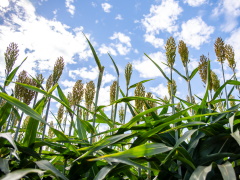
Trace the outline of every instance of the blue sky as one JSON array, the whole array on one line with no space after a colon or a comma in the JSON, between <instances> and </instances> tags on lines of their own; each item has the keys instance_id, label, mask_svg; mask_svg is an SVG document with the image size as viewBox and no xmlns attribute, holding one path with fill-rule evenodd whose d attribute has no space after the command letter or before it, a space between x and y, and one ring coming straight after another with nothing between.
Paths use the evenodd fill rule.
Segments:
<instances>
[{"instance_id":1,"label":"blue sky","mask_svg":"<svg viewBox=\"0 0 240 180\"><path fill-rule=\"evenodd\" d=\"M145 83L146 91L150 91L160 98L167 94L166 81L152 63L144 56L145 52L154 60L168 73L168 69L160 62L166 62L164 46L168 37L173 36L178 44L178 40L184 40L189 48L190 71L197 67L200 55L208 55L212 62L212 69L223 82L219 64L216 60L214 49L214 43L217 37L222 37L226 43L231 44L235 50L235 58L238 63L237 70L239 78L240 40L240 0L184 0L180 1L170 0L86 0L0 0L0 80L4 80L4 53L9 43L14 42L18 43L20 51L19 59L16 65L20 64L21 60L28 57L22 68L26 70L29 74L34 75L38 72L43 73L46 79L51 72L56 60L60 55L64 58L66 65L61 79L59 83L66 93L72 90L74 83L79 79L85 83L91 80L97 83L98 70L87 43L81 32L84 32L93 44L105 69L99 104L109 104L109 87L116 78L116 74L111 61L107 54L109 52L119 67L121 74L121 87L125 90L124 68L129 61L133 64L133 73L131 85L145 79L155 79L152 81ZM173 78L177 81L178 89L178 96L186 99L187 89L186 83L175 73ZM201 96L203 92L203 85L198 74L192 81L193 94ZM179 55L177 53L175 68L185 74ZM232 73L225 62L225 69L227 78L231 77ZM129 95L134 95L132 90Z\"/></svg>"}]
</instances>

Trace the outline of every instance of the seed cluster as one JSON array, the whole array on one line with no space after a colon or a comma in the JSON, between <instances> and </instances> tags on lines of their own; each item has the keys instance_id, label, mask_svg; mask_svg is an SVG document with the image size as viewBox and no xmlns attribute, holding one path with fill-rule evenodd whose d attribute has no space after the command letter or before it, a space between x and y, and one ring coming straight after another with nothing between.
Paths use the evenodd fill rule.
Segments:
<instances>
[{"instance_id":1,"label":"seed cluster","mask_svg":"<svg viewBox=\"0 0 240 180\"><path fill-rule=\"evenodd\" d=\"M167 61L167 62L170 67L174 67L173 66L175 62L176 50L176 45L175 41L173 37L170 37L170 39L169 37L165 46Z\"/></svg>"},{"instance_id":2,"label":"seed cluster","mask_svg":"<svg viewBox=\"0 0 240 180\"><path fill-rule=\"evenodd\" d=\"M12 44L11 42L7 48L6 52L4 53L6 66L6 75L8 75L11 71L15 62L16 61L19 54L17 53L19 53L18 46L17 44L12 42Z\"/></svg>"}]
</instances>

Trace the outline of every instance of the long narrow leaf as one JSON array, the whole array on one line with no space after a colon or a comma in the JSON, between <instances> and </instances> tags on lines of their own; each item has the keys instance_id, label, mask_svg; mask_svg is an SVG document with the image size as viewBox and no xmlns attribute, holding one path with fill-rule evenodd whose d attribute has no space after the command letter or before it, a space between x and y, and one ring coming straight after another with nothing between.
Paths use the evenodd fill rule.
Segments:
<instances>
[{"instance_id":1,"label":"long narrow leaf","mask_svg":"<svg viewBox=\"0 0 240 180\"><path fill-rule=\"evenodd\" d=\"M218 167L221 173L224 180L236 180L236 175L233 167L231 163L227 161L227 162L221 165L218 165Z\"/></svg>"}]
</instances>

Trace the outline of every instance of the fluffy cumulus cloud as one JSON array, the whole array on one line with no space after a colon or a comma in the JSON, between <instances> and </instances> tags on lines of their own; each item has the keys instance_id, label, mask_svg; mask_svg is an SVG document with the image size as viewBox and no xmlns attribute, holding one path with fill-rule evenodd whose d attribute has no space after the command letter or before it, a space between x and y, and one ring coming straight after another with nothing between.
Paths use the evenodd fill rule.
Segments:
<instances>
[{"instance_id":1,"label":"fluffy cumulus cloud","mask_svg":"<svg viewBox=\"0 0 240 180\"><path fill-rule=\"evenodd\" d=\"M83 79L89 81L89 80L93 81L97 79L99 74L99 71L97 66L95 67L89 66L91 67L87 67L79 68L75 70L70 70L69 73L69 77L70 77L75 80L78 79ZM102 86L106 85L105 84L110 82L116 79L116 77L111 74L110 74L107 72L105 72L102 79Z\"/></svg>"},{"instance_id":2,"label":"fluffy cumulus cloud","mask_svg":"<svg viewBox=\"0 0 240 180\"><path fill-rule=\"evenodd\" d=\"M104 12L109 13L111 12L112 5L108 3L102 3L101 5L104 11Z\"/></svg>"},{"instance_id":3,"label":"fluffy cumulus cloud","mask_svg":"<svg viewBox=\"0 0 240 180\"><path fill-rule=\"evenodd\" d=\"M190 6L196 7L206 3L208 1L206 0L184 0L184 3L186 3Z\"/></svg>"},{"instance_id":4,"label":"fluffy cumulus cloud","mask_svg":"<svg viewBox=\"0 0 240 180\"><path fill-rule=\"evenodd\" d=\"M115 42L108 45L102 44L98 50L99 50L100 54L105 54L109 52L110 54L115 56L118 55L125 55L129 53L131 49L132 45L131 44L131 38L128 36L120 32L114 32L114 33L109 39Z\"/></svg>"},{"instance_id":5,"label":"fluffy cumulus cloud","mask_svg":"<svg viewBox=\"0 0 240 180\"><path fill-rule=\"evenodd\" d=\"M217 7L213 9L213 17L216 17L221 18L222 14L224 16L225 20L224 20L225 22L221 25L221 29L226 32L229 32L233 30L239 23L238 17L240 16L240 1L238 0L220 0L218 5Z\"/></svg>"},{"instance_id":6,"label":"fluffy cumulus cloud","mask_svg":"<svg viewBox=\"0 0 240 180\"><path fill-rule=\"evenodd\" d=\"M34 75L36 69L41 71L52 70L56 60L59 56L63 56L65 64L72 64L77 62L74 58L77 56L81 60L87 60L88 57L91 57L91 52L85 39L82 34L83 27L74 28L74 32L70 32L69 29L70 27L58 21L45 19L45 18L36 14L35 9L31 2L27 0L19 0L17 1L12 1L9 6L5 8L5 11L0 11L0 16L3 20L3 22L0 26L0 38L1 42L0 51L5 52L6 48L10 42L16 42L19 46L19 60L23 60L27 56L27 60L23 66L26 71L33 75ZM4 72L3 68L5 67L3 54L2 52L0 55L0 63L1 61L0 71ZM89 34L86 35L90 38ZM15 64L21 64L19 62Z\"/></svg>"},{"instance_id":7,"label":"fluffy cumulus cloud","mask_svg":"<svg viewBox=\"0 0 240 180\"><path fill-rule=\"evenodd\" d=\"M181 32L174 33L178 38L183 40L188 43L191 47L198 49L199 49L201 45L208 42L210 38L210 35L214 32L214 28L213 26L209 26L203 21L201 17L196 17L184 22L181 26Z\"/></svg>"},{"instance_id":8,"label":"fluffy cumulus cloud","mask_svg":"<svg viewBox=\"0 0 240 180\"><path fill-rule=\"evenodd\" d=\"M75 11L75 6L73 5L74 1L75 0L66 0L65 3L67 10L71 15L74 15Z\"/></svg>"},{"instance_id":9,"label":"fluffy cumulus cloud","mask_svg":"<svg viewBox=\"0 0 240 180\"><path fill-rule=\"evenodd\" d=\"M93 80L97 79L98 75L98 67L92 67L90 66L89 68L85 67L74 70L70 70L69 73L69 77L74 78L72 79L83 78L89 80Z\"/></svg>"},{"instance_id":10,"label":"fluffy cumulus cloud","mask_svg":"<svg viewBox=\"0 0 240 180\"><path fill-rule=\"evenodd\" d=\"M145 56L143 56L141 60L139 60L133 61L133 65L134 69L135 69L139 72L140 76L140 77L147 78L153 78L158 77L163 75L161 73L153 63L151 60L150 60ZM165 55L161 52L157 52L155 53L149 54L149 57L153 60L162 68L164 72L167 72L168 67L161 63L163 62L166 63L166 59Z\"/></svg>"},{"instance_id":11,"label":"fluffy cumulus cloud","mask_svg":"<svg viewBox=\"0 0 240 180\"><path fill-rule=\"evenodd\" d=\"M161 84L157 85L159 86L154 87L150 87L150 91L156 94L158 97L163 98L166 96L169 97L169 95L167 85Z\"/></svg>"},{"instance_id":12,"label":"fluffy cumulus cloud","mask_svg":"<svg viewBox=\"0 0 240 180\"><path fill-rule=\"evenodd\" d=\"M145 15L144 19L140 20L143 26L146 30L146 32L144 36L145 37L145 41L151 43L154 47L158 48L162 43L162 39L156 37L161 31L163 32L167 32L172 33L178 30L178 26L176 23L177 20L179 15L180 15L183 10L182 9L179 5L177 1L171 0L163 0L160 5L152 5L150 9L150 13L146 15ZM160 43L155 42L160 40Z\"/></svg>"}]
</instances>

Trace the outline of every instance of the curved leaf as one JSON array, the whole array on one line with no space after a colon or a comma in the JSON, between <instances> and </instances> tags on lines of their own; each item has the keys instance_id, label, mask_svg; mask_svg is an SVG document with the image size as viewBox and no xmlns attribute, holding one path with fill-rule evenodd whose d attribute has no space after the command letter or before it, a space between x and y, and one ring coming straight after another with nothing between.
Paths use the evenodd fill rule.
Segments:
<instances>
[{"instance_id":1,"label":"curved leaf","mask_svg":"<svg viewBox=\"0 0 240 180\"><path fill-rule=\"evenodd\" d=\"M207 174L211 171L212 167L212 164L208 165L210 166L198 166L197 168L192 174L190 178L190 180L206 180Z\"/></svg>"},{"instance_id":2,"label":"curved leaf","mask_svg":"<svg viewBox=\"0 0 240 180\"><path fill-rule=\"evenodd\" d=\"M61 178L65 180L68 180L68 178L67 178L58 170L48 161L46 160L40 160L42 161L37 161L35 162L39 168L45 170L45 171L49 170L50 171L56 176Z\"/></svg>"},{"instance_id":3,"label":"curved leaf","mask_svg":"<svg viewBox=\"0 0 240 180\"><path fill-rule=\"evenodd\" d=\"M171 81L166 75L160 66L153 60L145 53L144 53L155 65L160 71L164 77L169 81L167 82L171 82Z\"/></svg>"},{"instance_id":4,"label":"curved leaf","mask_svg":"<svg viewBox=\"0 0 240 180\"><path fill-rule=\"evenodd\" d=\"M221 165L217 165L221 173L224 180L236 180L236 175L233 167L231 163L227 161L226 163Z\"/></svg>"},{"instance_id":5,"label":"curved leaf","mask_svg":"<svg viewBox=\"0 0 240 180\"><path fill-rule=\"evenodd\" d=\"M198 67L194 69L189 77L189 80L191 80L195 75L198 71L199 70Z\"/></svg>"},{"instance_id":6,"label":"curved leaf","mask_svg":"<svg viewBox=\"0 0 240 180\"><path fill-rule=\"evenodd\" d=\"M18 180L20 179L29 173L39 173L37 174L41 175L45 172L38 169L34 169L26 168L28 169L24 169L16 170L8 174L3 177L0 178L0 180Z\"/></svg>"}]
</instances>

